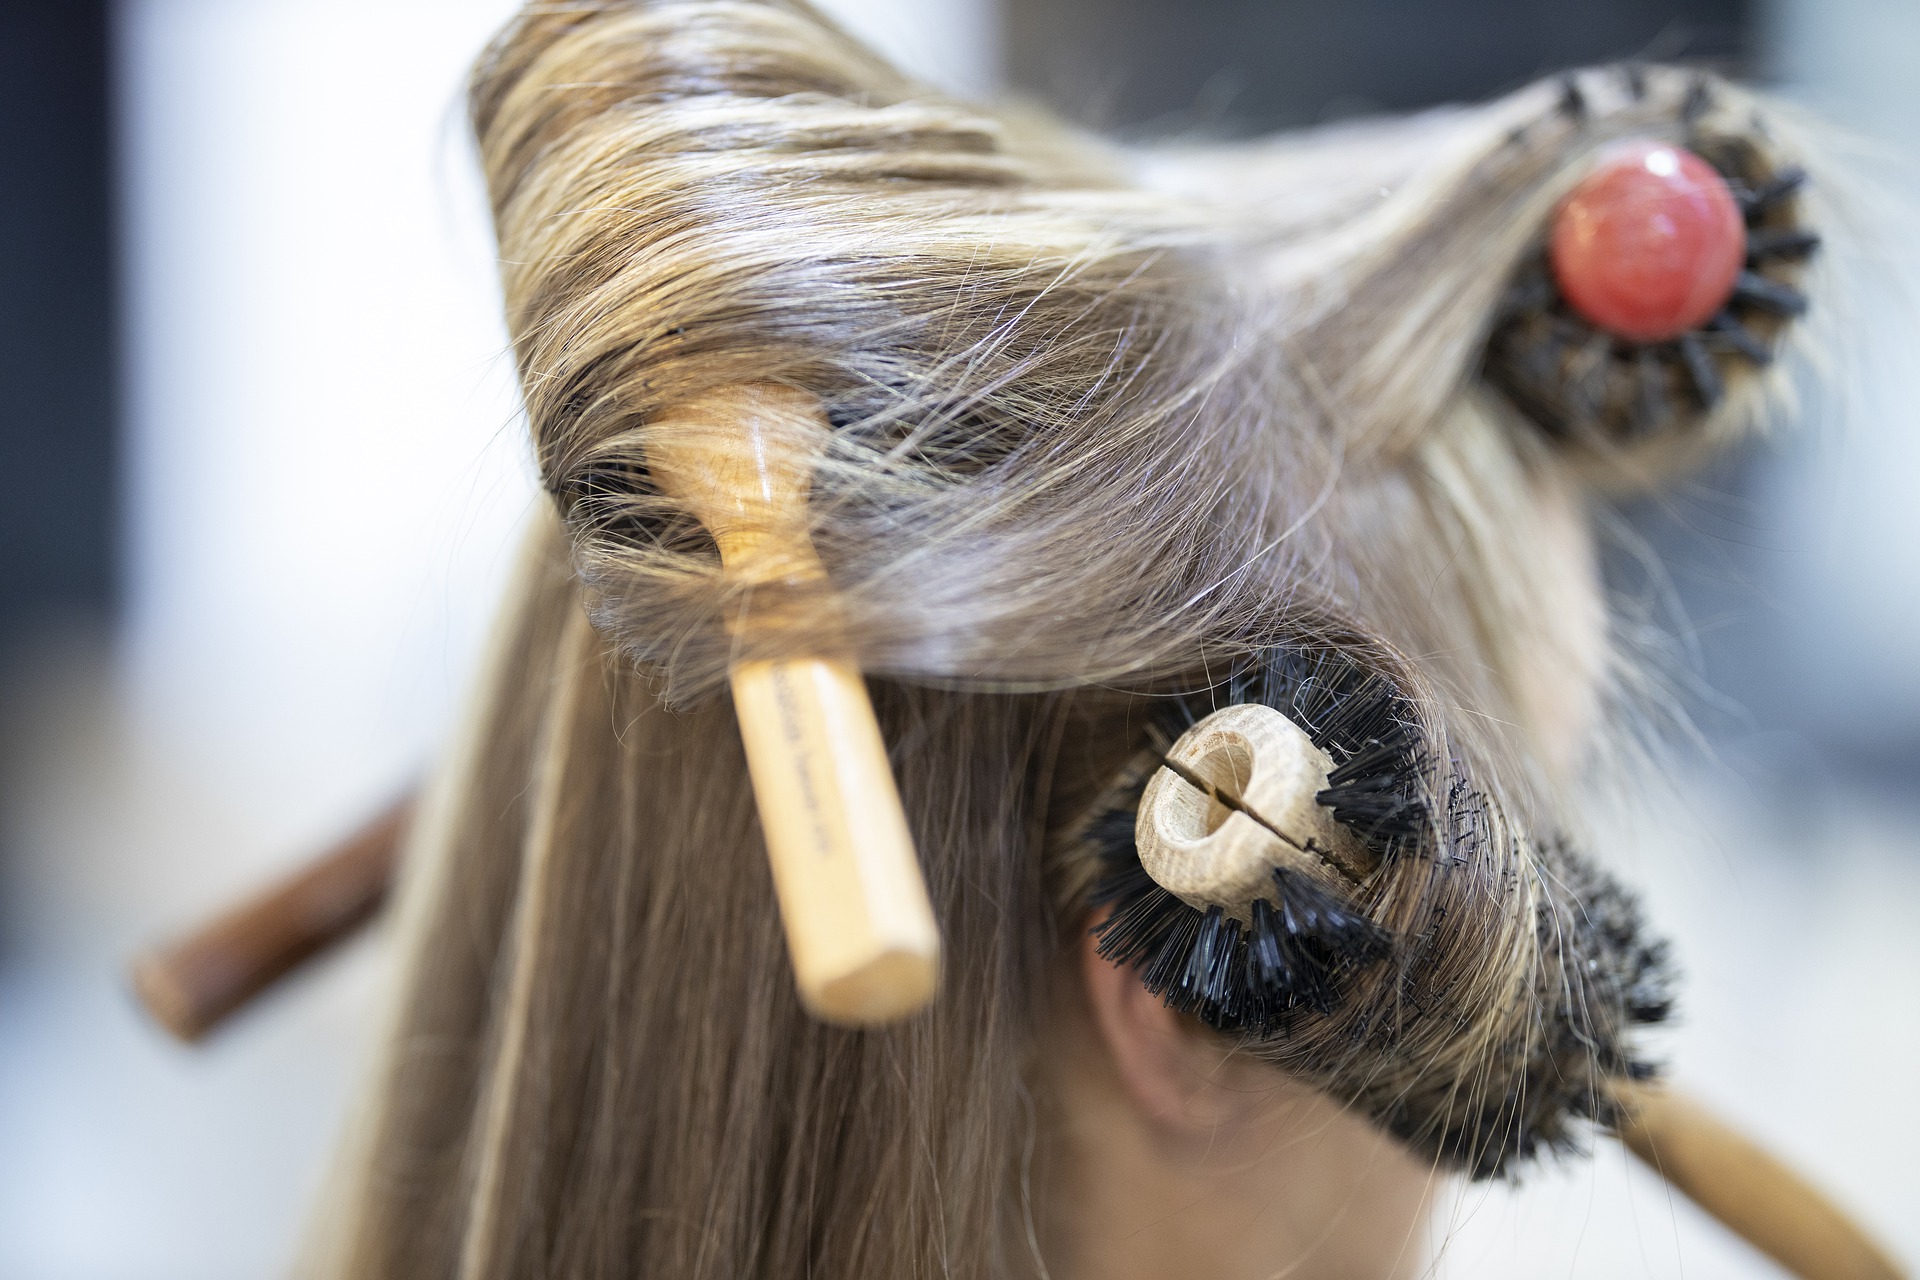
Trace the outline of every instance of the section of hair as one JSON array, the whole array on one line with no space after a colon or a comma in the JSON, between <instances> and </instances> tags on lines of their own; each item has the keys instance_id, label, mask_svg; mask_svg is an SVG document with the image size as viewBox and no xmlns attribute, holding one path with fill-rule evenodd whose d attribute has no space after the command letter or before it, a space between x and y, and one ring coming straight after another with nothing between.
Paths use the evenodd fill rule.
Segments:
<instances>
[{"instance_id":1,"label":"section of hair","mask_svg":"<svg viewBox=\"0 0 1920 1280\"><path fill-rule=\"evenodd\" d=\"M724 701L679 713L663 707L645 677L588 625L577 588L563 576L525 597L470 759L451 781L456 811L415 847L406 987L369 1131L353 1156L307 1271L336 1277L739 1276L1011 1274L1021 1212L1007 1144L1024 1121L1022 1077L1038 981L1053 938L1032 845L1042 757L1058 737L1056 697L984 698L884 687L876 700L946 943L942 998L923 1016L887 1031L842 1031L807 1017L795 996L738 735Z\"/></svg>"},{"instance_id":2,"label":"section of hair","mask_svg":"<svg viewBox=\"0 0 1920 1280\"><path fill-rule=\"evenodd\" d=\"M597 621L638 659L658 664L670 699L716 687L738 646L721 622L736 601L704 533L647 479L648 426L665 404L733 381L784 379L820 395L838 429L812 500L816 538L833 574L833 599L787 609L751 642L770 652L809 648L844 626L868 670L926 680L1059 685L1189 665L1196 651L1257 643L1275 596L1326 590L1331 549L1316 519L1341 468L1380 468L1417 447L1472 382L1507 284L1540 241L1555 202L1594 154L1627 132L1680 133L1691 76L1648 68L1637 98L1601 74L1571 117L1554 82L1483 108L1227 148L1122 152L1028 116L991 115L905 81L797 4L662 0L533 9L492 52L475 81L475 120L497 213L509 315L543 472L571 524ZM1763 379L1747 377L1693 437L1722 435L1751 418ZM1731 120L1748 100L1721 87L1721 113Z\"/></svg>"},{"instance_id":3,"label":"section of hair","mask_svg":"<svg viewBox=\"0 0 1920 1280\"><path fill-rule=\"evenodd\" d=\"M1484 107L1226 148L1122 151L1023 113L988 113L909 83L798 2L588 0L530 5L477 67L471 102L499 230L508 315L540 469L563 526L564 557L508 621L515 636L415 880L406 993L371 1131L348 1171L321 1275L371 1277L1003 1275L1030 1272L1020 1164L1035 1133L1025 1078L1052 966L1085 923L1095 866L1074 826L1137 754L1152 702L1286 646L1337 649L1392 680L1426 747L1418 800L1429 831L1353 893L1393 953L1344 979L1338 1000L1289 1012L1288 1033L1244 1046L1362 1109L1414 1145L1483 1175L1577 1138L1605 1076L1634 1070L1629 1025L1660 1004L1657 957L1619 895L1553 837L1608 666L1604 621L1564 575L1590 554L1580 513L1592 461L1558 446L1477 379L1502 294L1588 157L1614 138L1680 121L1691 77L1647 68L1637 94L1592 84L1576 114L1556 81ZM813 1024L795 1000L736 730L719 692L731 661L847 646L868 673L947 948L941 996L920 1019L867 1034ZM663 407L724 385L772 380L817 394L835 429L809 508L832 591L794 589L746 635L727 626L743 601L705 532L651 483L646 451ZM1719 440L1749 423L1765 388L1756 375L1686 434Z\"/></svg>"}]
</instances>

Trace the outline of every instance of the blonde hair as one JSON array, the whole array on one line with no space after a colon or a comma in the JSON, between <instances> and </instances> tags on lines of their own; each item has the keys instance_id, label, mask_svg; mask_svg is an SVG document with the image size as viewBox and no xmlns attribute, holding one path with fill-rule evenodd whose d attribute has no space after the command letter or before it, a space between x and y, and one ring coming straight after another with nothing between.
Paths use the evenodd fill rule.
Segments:
<instances>
[{"instance_id":1,"label":"blonde hair","mask_svg":"<svg viewBox=\"0 0 1920 1280\"><path fill-rule=\"evenodd\" d=\"M1345 978L1339 1003L1242 1045L1356 1107L1431 1157L1485 1175L1607 1119L1604 1077L1639 1070L1627 1032L1663 1004L1658 946L1641 938L1631 902L1568 847L1578 822L1538 732L1546 703L1593 697L1608 659L1569 645L1563 613L1582 607L1543 551L1542 495L1577 505L1594 483L1641 483L1758 419L1768 380L1723 361L1728 395L1635 436L1601 413L1577 431L1543 429L1480 373L1509 283L1537 253L1550 210L1601 147L1630 132L1735 143L1748 164L1783 164L1746 94L1677 69L1612 69L1540 84L1489 106L1234 146L1122 150L1023 111L988 112L912 84L797 1L532 3L476 67L471 106L498 225L507 308L540 469L554 509L537 530L465 748L446 769L409 859L403 997L386 1065L313 1266L320 1275L996 1276L1031 1272L1021 1166L1036 1137L1032 1062L1058 956L1085 924L1094 867L1085 822L1125 779L1155 705L1286 653L1325 654L1386 680L1419 741L1420 833L1354 896L1398 940L1391 961ZM928 1014L887 1031L851 1032L810 1022L794 999L737 735L721 689L730 661L850 644L868 673L948 948L941 995ZM725 626L741 599L701 528L650 484L645 448L660 408L724 385L771 379L819 395L836 430L810 506L832 591L792 590L747 638Z\"/></svg>"}]
</instances>

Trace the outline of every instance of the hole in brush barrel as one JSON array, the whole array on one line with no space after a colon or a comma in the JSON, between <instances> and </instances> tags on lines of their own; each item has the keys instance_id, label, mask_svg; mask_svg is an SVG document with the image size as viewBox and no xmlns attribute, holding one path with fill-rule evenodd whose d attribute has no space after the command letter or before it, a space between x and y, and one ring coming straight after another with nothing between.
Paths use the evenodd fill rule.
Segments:
<instances>
[{"instance_id":1,"label":"hole in brush barrel","mask_svg":"<svg viewBox=\"0 0 1920 1280\"><path fill-rule=\"evenodd\" d=\"M1245 739L1229 736L1206 752L1191 768L1194 778L1208 789L1197 830L1178 829L1177 834L1191 838L1201 838L1215 834L1236 811L1222 797L1239 797L1245 794L1251 779L1253 764L1253 748ZM1170 812L1170 825L1183 823L1192 810L1181 805Z\"/></svg>"},{"instance_id":2,"label":"hole in brush barrel","mask_svg":"<svg viewBox=\"0 0 1920 1280\"><path fill-rule=\"evenodd\" d=\"M1369 857L1355 838L1338 825L1317 798L1328 786L1332 760L1300 727L1279 710L1254 702L1221 708L1191 727L1165 755L1166 768L1190 789L1207 795L1204 807L1169 779L1148 790L1152 804L1142 806L1143 850L1157 879L1193 902L1217 902L1239 917L1254 898L1267 895L1270 869L1287 864L1316 876L1330 871L1355 881ZM1228 826L1235 813L1245 815L1241 825Z\"/></svg>"}]
</instances>

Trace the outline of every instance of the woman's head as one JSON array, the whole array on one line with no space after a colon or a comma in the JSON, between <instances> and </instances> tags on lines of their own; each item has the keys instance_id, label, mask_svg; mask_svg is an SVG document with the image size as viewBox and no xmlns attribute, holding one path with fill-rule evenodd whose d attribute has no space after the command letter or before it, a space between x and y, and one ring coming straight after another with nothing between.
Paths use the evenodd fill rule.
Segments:
<instances>
[{"instance_id":1,"label":"woman's head","mask_svg":"<svg viewBox=\"0 0 1920 1280\"><path fill-rule=\"evenodd\" d=\"M1507 286L1530 270L1555 203L1600 150L1626 133L1682 136L1756 167L1776 163L1734 90L1658 69L1570 78L1482 108L1236 147L1126 151L1031 118L984 113L905 81L798 3L664 0L529 7L480 62L472 92L529 420L554 513L536 535L481 709L418 846L408 914L412 964L389 1069L341 1223L341 1274L1024 1275L1074 1233L1056 1228L1089 1080L1108 1080L1175 1166L1183 1137L1231 1122L1253 1142L1274 1111L1236 1106L1264 1080L1304 1129L1380 1133L1403 1173L1433 1164L1487 1175L1608 1119L1606 1080L1639 1070L1630 1030L1665 1011L1661 964L1624 895L1575 853L1577 772L1593 755L1613 662L1586 510L1598 483L1634 483L1750 419L1764 385L1728 364L1724 399L1676 397L1658 423L1620 415L1604 360L1596 399L1534 367ZM1223 702L1257 700L1331 725L1363 693L1395 727L1370 872L1331 889L1391 941L1363 958L1313 950L1315 993L1280 989L1260 1015L1173 1013L1087 942L1133 852L1128 824L1156 737ZM850 643L866 671L947 946L941 995L925 1015L882 1032L814 1024L794 1000L736 730L720 689L732 660L815 652ZM750 638L725 626L738 597L703 530L647 474L648 428L664 404L746 380L784 382L820 397L835 429L810 505L831 592L798 592ZM1326 728L1336 765L1385 747ZM1181 1092L1203 1064L1216 1098Z\"/></svg>"}]
</instances>

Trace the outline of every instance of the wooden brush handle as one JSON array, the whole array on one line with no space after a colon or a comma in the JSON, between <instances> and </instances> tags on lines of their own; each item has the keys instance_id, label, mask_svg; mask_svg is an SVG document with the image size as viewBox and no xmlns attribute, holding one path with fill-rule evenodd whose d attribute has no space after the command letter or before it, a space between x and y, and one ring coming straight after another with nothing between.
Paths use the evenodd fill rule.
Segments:
<instances>
[{"instance_id":1,"label":"wooden brush handle","mask_svg":"<svg viewBox=\"0 0 1920 1280\"><path fill-rule=\"evenodd\" d=\"M827 1021L858 1025L886 1023L915 1012L930 1000L938 978L938 931L871 704L858 669L845 657L827 655L788 660L740 662L731 671L733 695L800 997L810 1012ZM806 505L813 470L828 445L829 429L817 399L772 385L750 385L679 403L649 424L648 465L662 491L682 504L712 533L729 576L744 584L805 583L826 576L809 540Z\"/></svg>"},{"instance_id":2,"label":"wooden brush handle","mask_svg":"<svg viewBox=\"0 0 1920 1280\"><path fill-rule=\"evenodd\" d=\"M938 959L938 932L861 674L845 659L742 663L732 673L734 698L801 998L813 1013L830 1021L859 1024L885 1023L920 1009L934 994Z\"/></svg>"},{"instance_id":3,"label":"wooden brush handle","mask_svg":"<svg viewBox=\"0 0 1920 1280\"><path fill-rule=\"evenodd\" d=\"M1864 1229L1784 1163L1687 1096L1661 1085L1616 1081L1611 1089L1624 1114L1617 1135L1634 1155L1717 1220L1801 1280L1899 1280L1908 1274Z\"/></svg>"},{"instance_id":4,"label":"wooden brush handle","mask_svg":"<svg viewBox=\"0 0 1920 1280\"><path fill-rule=\"evenodd\" d=\"M324 855L176 940L148 952L132 964L133 990L149 1013L177 1038L190 1043L199 1040L303 963L354 933L374 915L388 894L413 800L408 796Z\"/></svg>"}]
</instances>

